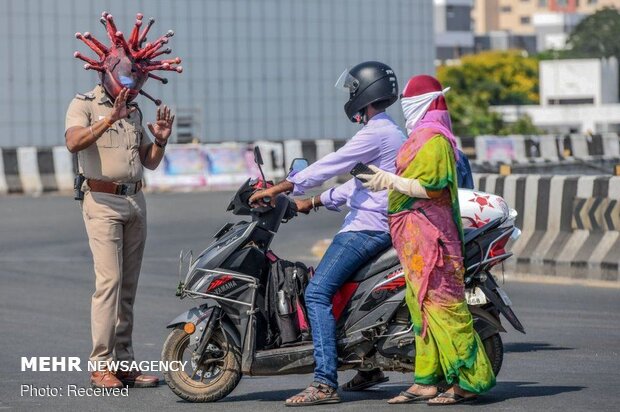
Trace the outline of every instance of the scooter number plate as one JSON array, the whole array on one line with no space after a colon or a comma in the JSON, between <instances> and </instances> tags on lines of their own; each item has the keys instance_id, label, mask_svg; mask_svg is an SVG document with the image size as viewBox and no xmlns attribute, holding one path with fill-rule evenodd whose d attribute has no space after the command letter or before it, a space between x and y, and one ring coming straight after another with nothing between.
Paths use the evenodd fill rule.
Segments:
<instances>
[{"instance_id":1,"label":"scooter number plate","mask_svg":"<svg viewBox=\"0 0 620 412\"><path fill-rule=\"evenodd\" d=\"M465 294L466 300L468 305L483 305L487 303L487 299L484 293L480 288L477 287L473 289L466 289Z\"/></svg>"},{"instance_id":2,"label":"scooter number plate","mask_svg":"<svg viewBox=\"0 0 620 412\"><path fill-rule=\"evenodd\" d=\"M511 306L512 304L511 300L503 289L499 288L496 289L498 294L506 306Z\"/></svg>"}]
</instances>

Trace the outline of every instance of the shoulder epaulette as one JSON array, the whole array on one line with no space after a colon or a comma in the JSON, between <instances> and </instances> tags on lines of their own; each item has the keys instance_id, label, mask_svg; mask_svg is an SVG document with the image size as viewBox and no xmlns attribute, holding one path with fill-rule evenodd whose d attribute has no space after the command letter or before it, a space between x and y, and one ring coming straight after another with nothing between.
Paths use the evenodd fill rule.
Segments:
<instances>
[{"instance_id":1,"label":"shoulder epaulette","mask_svg":"<svg viewBox=\"0 0 620 412\"><path fill-rule=\"evenodd\" d=\"M77 93L74 97L82 100L92 100L95 98L95 94L93 92L90 92L86 93Z\"/></svg>"}]
</instances>

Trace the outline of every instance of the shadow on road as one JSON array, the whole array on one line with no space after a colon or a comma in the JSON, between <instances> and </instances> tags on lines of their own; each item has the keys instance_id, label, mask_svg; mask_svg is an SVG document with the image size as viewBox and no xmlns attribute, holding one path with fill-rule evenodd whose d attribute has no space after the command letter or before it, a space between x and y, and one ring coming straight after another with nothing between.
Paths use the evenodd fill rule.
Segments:
<instances>
[{"instance_id":1,"label":"shadow on road","mask_svg":"<svg viewBox=\"0 0 620 412\"><path fill-rule=\"evenodd\" d=\"M268 402L280 401L284 402L288 398L294 395L303 389L297 390L268 390L249 393L244 394L240 395L230 395L219 401L219 403L235 402L246 401L270 401Z\"/></svg>"},{"instance_id":2,"label":"shadow on road","mask_svg":"<svg viewBox=\"0 0 620 412\"><path fill-rule=\"evenodd\" d=\"M576 392L586 388L586 386L567 386L541 385L537 382L498 382L496 387L476 401L474 405L489 405L510 399L529 398L534 398L557 395L569 392ZM375 389L362 392L339 392L343 402L357 402L371 400L386 400L407 389L409 385L384 384ZM232 395L228 396L219 402L254 402L258 401L269 402L283 402L300 391L301 387L299 390L269 390L254 392L236 396Z\"/></svg>"},{"instance_id":3,"label":"shadow on road","mask_svg":"<svg viewBox=\"0 0 620 412\"><path fill-rule=\"evenodd\" d=\"M515 342L504 344L504 348L505 352L516 353L523 353L543 351L553 351L570 350L574 350L574 348L558 346L543 342Z\"/></svg>"},{"instance_id":4,"label":"shadow on road","mask_svg":"<svg viewBox=\"0 0 620 412\"><path fill-rule=\"evenodd\" d=\"M361 392L348 392L338 391L344 403L345 402L351 402L369 400L386 400L398 394L402 390L404 390L409 387L400 385L396 386L387 384L374 389ZM277 402L283 402L288 398L294 396L305 388L301 387L299 389L289 390L268 390L257 392L248 393L240 395L230 395L218 402L260 401Z\"/></svg>"},{"instance_id":5,"label":"shadow on road","mask_svg":"<svg viewBox=\"0 0 620 412\"><path fill-rule=\"evenodd\" d=\"M496 386L489 393L482 396L474 404L483 405L498 403L510 399L541 397L552 396L564 393L579 391L587 388L584 386L567 386L541 385L537 382L498 382ZM375 389L357 393L349 392L340 392L341 397L344 402L350 402L372 400L386 400L407 389L410 385L392 384L385 384ZM281 402L299 392L302 388L295 390L268 390L235 396L228 396L219 402L261 401Z\"/></svg>"},{"instance_id":6,"label":"shadow on road","mask_svg":"<svg viewBox=\"0 0 620 412\"><path fill-rule=\"evenodd\" d=\"M520 382L498 382L495 388L480 398L476 403L480 405L491 404L509 399L528 398L552 396L565 393L578 391L588 388L584 386L567 386L545 385L539 385L539 382Z\"/></svg>"}]
</instances>

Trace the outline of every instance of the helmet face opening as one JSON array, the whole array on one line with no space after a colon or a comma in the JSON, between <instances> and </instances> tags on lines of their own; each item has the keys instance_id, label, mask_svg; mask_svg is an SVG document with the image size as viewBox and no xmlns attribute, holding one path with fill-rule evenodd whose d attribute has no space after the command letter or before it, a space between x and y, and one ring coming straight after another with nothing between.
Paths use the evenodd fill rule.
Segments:
<instances>
[{"instance_id":1,"label":"helmet face opening","mask_svg":"<svg viewBox=\"0 0 620 412\"><path fill-rule=\"evenodd\" d=\"M345 69L345 70L339 77L337 81L334 86L337 89L349 94L354 94L359 87L360 83L357 79L350 74L349 69Z\"/></svg>"},{"instance_id":2,"label":"helmet face opening","mask_svg":"<svg viewBox=\"0 0 620 412\"><path fill-rule=\"evenodd\" d=\"M129 89L128 97L128 101L133 100L139 93L142 87L148 78L148 72L143 71L140 65L135 64L134 60L125 54L123 49L114 48L106 58L103 63L105 71L100 73L101 82L106 91L112 98L116 98L123 88Z\"/></svg>"}]
</instances>

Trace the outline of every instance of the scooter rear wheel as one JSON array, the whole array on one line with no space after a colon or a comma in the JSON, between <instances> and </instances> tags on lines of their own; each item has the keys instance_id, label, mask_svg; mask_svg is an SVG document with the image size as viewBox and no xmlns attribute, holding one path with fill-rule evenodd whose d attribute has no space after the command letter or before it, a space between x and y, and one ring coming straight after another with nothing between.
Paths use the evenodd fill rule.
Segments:
<instances>
[{"instance_id":1,"label":"scooter rear wheel","mask_svg":"<svg viewBox=\"0 0 620 412\"><path fill-rule=\"evenodd\" d=\"M498 332L497 333L486 338L483 342L484 347L487 355L491 363L494 374L497 376L501 368L503 361L504 349L502 340Z\"/></svg>"},{"instance_id":2,"label":"scooter rear wheel","mask_svg":"<svg viewBox=\"0 0 620 412\"><path fill-rule=\"evenodd\" d=\"M226 340L221 330L215 330L206 348L219 356L215 358L209 357L200 365L196 365L196 360L192 358L192 350L188 347L191 335L187 334L182 328L176 328L171 331L164 344L162 351L162 360L167 362L174 361L188 361L187 367L183 370L164 372L164 377L171 390L182 399L192 402L215 402L227 396L237 385L241 378L241 355L239 349L232 343Z\"/></svg>"}]
</instances>

